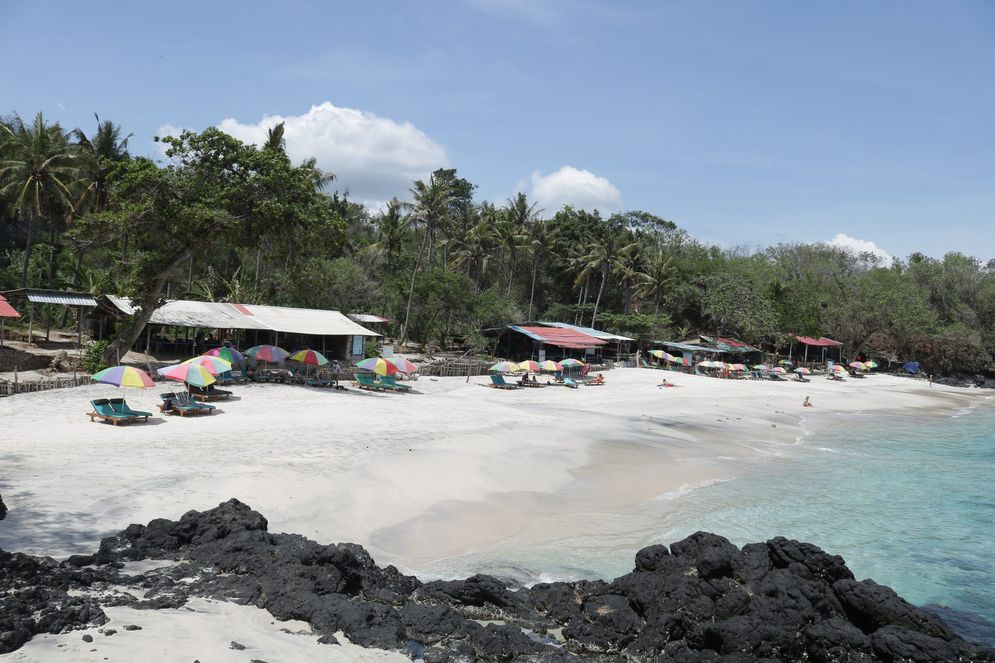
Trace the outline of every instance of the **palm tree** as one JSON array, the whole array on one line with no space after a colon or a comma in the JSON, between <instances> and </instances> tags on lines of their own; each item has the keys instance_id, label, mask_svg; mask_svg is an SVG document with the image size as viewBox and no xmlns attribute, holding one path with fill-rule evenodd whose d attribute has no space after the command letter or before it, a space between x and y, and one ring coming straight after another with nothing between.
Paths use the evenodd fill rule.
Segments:
<instances>
[{"instance_id":1,"label":"palm tree","mask_svg":"<svg viewBox=\"0 0 995 663\"><path fill-rule=\"evenodd\" d=\"M579 285L593 275L600 274L600 283L590 325L594 328L605 285L613 270L621 266L621 259L625 252L631 250L632 244L624 245L623 241L625 237L620 229L606 228L600 240L589 244L586 248L586 252L574 259L575 263L579 270L575 283Z\"/></svg>"},{"instance_id":2,"label":"palm tree","mask_svg":"<svg viewBox=\"0 0 995 663\"><path fill-rule=\"evenodd\" d=\"M73 196L70 189L75 171L74 158L64 132L58 124L47 124L39 111L29 127L16 113L11 122L0 124L0 135L4 139L3 159L0 163L0 197L10 199L21 220L28 222L20 287L27 287L28 270L36 220L49 220L60 204L71 208Z\"/></svg>"},{"instance_id":3,"label":"palm tree","mask_svg":"<svg viewBox=\"0 0 995 663\"><path fill-rule=\"evenodd\" d=\"M519 191L513 199L509 199L505 208L506 222L511 226L501 232L504 248L508 249L510 256L510 262L507 295L510 299L517 254L519 249L526 247L528 226L535 221L538 213L537 208L537 203L529 203L525 194Z\"/></svg>"},{"instance_id":4,"label":"palm tree","mask_svg":"<svg viewBox=\"0 0 995 663\"><path fill-rule=\"evenodd\" d=\"M286 142L284 137L285 129L285 122L280 123L267 130L267 141L262 145L263 149L278 150L285 153Z\"/></svg>"},{"instance_id":5,"label":"palm tree","mask_svg":"<svg viewBox=\"0 0 995 663\"><path fill-rule=\"evenodd\" d=\"M502 218L494 225L494 229L497 245L502 252L506 252L509 258L507 285L507 297L511 297L515 266L518 251L526 246L527 238L524 227L517 225L512 218L509 218L508 210L503 210Z\"/></svg>"},{"instance_id":6,"label":"palm tree","mask_svg":"<svg viewBox=\"0 0 995 663\"><path fill-rule=\"evenodd\" d=\"M376 241L368 246L366 250L374 254L384 258L386 266L382 280L383 300L382 314L386 314L387 304L387 298L386 277L393 275L395 259L400 256L410 223L410 217L403 212L403 204L394 197L388 204L386 209L374 220Z\"/></svg>"},{"instance_id":7,"label":"palm tree","mask_svg":"<svg viewBox=\"0 0 995 663\"><path fill-rule=\"evenodd\" d=\"M528 247L532 255L532 267L530 295L527 319L531 321L533 308L536 279L539 265L542 257L548 253L555 240L555 234L549 230L549 226L546 221L538 220L531 225L529 235Z\"/></svg>"},{"instance_id":8,"label":"palm tree","mask_svg":"<svg viewBox=\"0 0 995 663\"><path fill-rule=\"evenodd\" d=\"M411 308L415 283L426 249L429 249L433 241L433 233L446 221L455 192L450 183L433 173L427 184L421 180L416 181L410 191L414 197L412 222L421 222L424 229L424 234L416 261L412 271L404 321L400 336L400 343L404 344L409 326Z\"/></svg>"},{"instance_id":9,"label":"palm tree","mask_svg":"<svg viewBox=\"0 0 995 663\"><path fill-rule=\"evenodd\" d=\"M658 249L647 257L646 264L644 270L636 276L637 281L636 296L643 299L652 300L654 304L654 313L659 313L660 303L662 297L674 280L674 269L671 258L662 249Z\"/></svg>"},{"instance_id":10,"label":"palm tree","mask_svg":"<svg viewBox=\"0 0 995 663\"><path fill-rule=\"evenodd\" d=\"M493 225L488 218L483 217L464 234L449 241L451 249L452 262L455 267L464 268L469 276L474 280L475 287L479 291L481 287L481 282L493 254L497 242Z\"/></svg>"}]
</instances>

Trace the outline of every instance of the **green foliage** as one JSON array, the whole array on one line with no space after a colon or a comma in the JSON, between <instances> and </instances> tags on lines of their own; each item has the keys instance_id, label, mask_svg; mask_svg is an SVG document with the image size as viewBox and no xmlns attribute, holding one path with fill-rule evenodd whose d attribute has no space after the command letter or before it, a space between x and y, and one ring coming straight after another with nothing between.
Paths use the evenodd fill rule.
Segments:
<instances>
[{"instance_id":1,"label":"green foliage","mask_svg":"<svg viewBox=\"0 0 995 663\"><path fill-rule=\"evenodd\" d=\"M82 368L86 373L93 374L108 367L103 360L103 355L110 343L105 340L100 340L87 345L82 362Z\"/></svg>"}]
</instances>

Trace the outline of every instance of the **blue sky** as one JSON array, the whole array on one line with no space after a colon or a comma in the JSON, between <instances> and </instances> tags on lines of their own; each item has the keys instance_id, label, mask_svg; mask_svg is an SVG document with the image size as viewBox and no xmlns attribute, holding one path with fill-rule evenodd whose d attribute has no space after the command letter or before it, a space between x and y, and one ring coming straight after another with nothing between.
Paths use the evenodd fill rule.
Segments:
<instances>
[{"instance_id":1,"label":"blue sky","mask_svg":"<svg viewBox=\"0 0 995 663\"><path fill-rule=\"evenodd\" d=\"M829 240L838 234L873 242L889 254L966 252L987 260L995 255L995 4L986 2L608 2L552 0L404 0L375 2L43 2L13 0L4 4L0 49L6 64L0 95L0 113L43 113L67 126L93 128L93 111L133 132L132 152L155 155L154 134L217 124L250 141L278 119L286 119L291 155L314 154L357 199L373 204L406 193L407 181L444 164L479 185L480 198L501 201L523 189L551 212L564 200L605 209L643 209L673 220L699 238L728 245Z\"/></svg>"}]
</instances>

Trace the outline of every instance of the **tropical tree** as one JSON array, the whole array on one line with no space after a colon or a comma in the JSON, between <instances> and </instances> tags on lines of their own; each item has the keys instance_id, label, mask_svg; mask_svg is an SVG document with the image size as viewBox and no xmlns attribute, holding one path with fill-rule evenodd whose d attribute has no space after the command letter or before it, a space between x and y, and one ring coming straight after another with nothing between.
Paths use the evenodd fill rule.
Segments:
<instances>
[{"instance_id":1,"label":"tropical tree","mask_svg":"<svg viewBox=\"0 0 995 663\"><path fill-rule=\"evenodd\" d=\"M36 222L47 221L55 229L55 217L60 207L72 209L73 199L71 188L76 171L75 160L65 134L58 123L48 124L40 111L29 126L16 113L11 120L0 124L3 158L0 162L0 197L10 200L17 215L27 224L25 246L20 282L21 287L27 287L28 271Z\"/></svg>"},{"instance_id":2,"label":"tropical tree","mask_svg":"<svg viewBox=\"0 0 995 663\"><path fill-rule=\"evenodd\" d=\"M594 327L604 291L604 287L613 271L621 266L621 260L625 253L633 249L632 237L624 229L616 217L612 217L602 228L598 239L588 244L584 252L575 258L574 262L579 271L575 280L577 284L585 281L592 276L597 276L600 280L598 291L592 315L590 326Z\"/></svg>"},{"instance_id":3,"label":"tropical tree","mask_svg":"<svg viewBox=\"0 0 995 663\"><path fill-rule=\"evenodd\" d=\"M382 273L381 285L383 292L382 314L386 314L387 304L387 296L386 279L393 276L396 262L401 255L410 226L410 217L404 213L404 208L402 204L397 198L393 198L382 212L374 219L375 233L375 241L367 246L367 251L383 259L385 264L385 269Z\"/></svg>"},{"instance_id":4,"label":"tropical tree","mask_svg":"<svg viewBox=\"0 0 995 663\"><path fill-rule=\"evenodd\" d=\"M636 275L636 286L635 293L638 298L652 301L654 305L654 314L659 313L660 305L663 296L674 280L674 268L670 256L660 248L647 255L644 269Z\"/></svg>"}]
</instances>

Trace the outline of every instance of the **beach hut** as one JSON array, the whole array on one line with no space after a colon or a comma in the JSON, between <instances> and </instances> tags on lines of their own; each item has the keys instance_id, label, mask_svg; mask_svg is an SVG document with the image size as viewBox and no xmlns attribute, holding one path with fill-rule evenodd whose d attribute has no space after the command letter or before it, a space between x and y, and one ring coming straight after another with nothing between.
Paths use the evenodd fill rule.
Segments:
<instances>
[{"instance_id":1,"label":"beach hut","mask_svg":"<svg viewBox=\"0 0 995 663\"><path fill-rule=\"evenodd\" d=\"M4 324L6 318L21 318L20 314L14 309L3 295L0 295L0 348L3 348L4 334Z\"/></svg>"}]
</instances>

